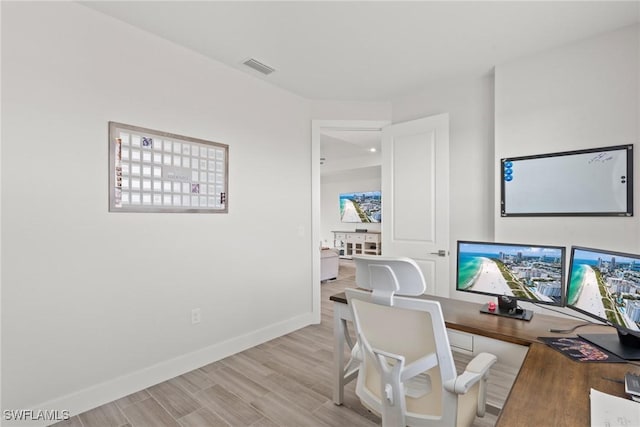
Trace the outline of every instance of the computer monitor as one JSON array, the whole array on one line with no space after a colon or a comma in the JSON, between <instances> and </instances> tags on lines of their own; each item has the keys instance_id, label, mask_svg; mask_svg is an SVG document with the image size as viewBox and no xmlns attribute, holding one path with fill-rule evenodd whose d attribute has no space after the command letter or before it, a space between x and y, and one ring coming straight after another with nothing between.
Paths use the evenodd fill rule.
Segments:
<instances>
[{"instance_id":1,"label":"computer monitor","mask_svg":"<svg viewBox=\"0 0 640 427\"><path fill-rule=\"evenodd\" d=\"M567 285L567 306L592 318L616 328L618 334L577 334L582 338L625 359L640 360L640 255L636 255L599 249L572 247Z\"/></svg>"},{"instance_id":2,"label":"computer monitor","mask_svg":"<svg viewBox=\"0 0 640 427\"><path fill-rule=\"evenodd\" d=\"M484 305L480 312L526 320L530 320L533 315L532 310L524 310L518 306L518 301L525 301L560 306L564 305L565 248L560 246L468 241L457 241L457 271L456 290L493 296L497 298L497 304L493 302Z\"/></svg>"}]
</instances>

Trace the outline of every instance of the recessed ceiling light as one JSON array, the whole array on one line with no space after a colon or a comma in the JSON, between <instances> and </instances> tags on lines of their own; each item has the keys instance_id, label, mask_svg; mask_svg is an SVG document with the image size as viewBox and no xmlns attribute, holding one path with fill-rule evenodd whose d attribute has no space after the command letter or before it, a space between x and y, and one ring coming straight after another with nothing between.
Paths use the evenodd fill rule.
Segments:
<instances>
[{"instance_id":1,"label":"recessed ceiling light","mask_svg":"<svg viewBox=\"0 0 640 427\"><path fill-rule=\"evenodd\" d=\"M368 150L373 153L374 153L378 150L374 147L373 147Z\"/></svg>"}]
</instances>

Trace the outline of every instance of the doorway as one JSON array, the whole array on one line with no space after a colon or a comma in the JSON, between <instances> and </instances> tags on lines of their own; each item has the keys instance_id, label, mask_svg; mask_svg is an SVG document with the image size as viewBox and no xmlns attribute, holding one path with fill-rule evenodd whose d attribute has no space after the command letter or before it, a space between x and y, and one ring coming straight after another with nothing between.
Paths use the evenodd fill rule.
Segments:
<instances>
[{"instance_id":1,"label":"doorway","mask_svg":"<svg viewBox=\"0 0 640 427\"><path fill-rule=\"evenodd\" d=\"M367 140L371 138L371 134L376 134L379 141L382 128L391 122L385 121L351 121L337 120L335 121L312 121L312 251L313 255L312 266L312 302L313 318L315 323L320 323L320 250L322 246L334 246L330 228L340 227L339 219L335 223L329 222L323 227L322 218L323 209L322 196L322 177L324 169L326 175L333 175L338 182L340 174L344 177L359 175L363 183L374 174L374 170L380 168L379 151L368 158L359 154L366 154ZM335 209L335 215L326 210L326 215L334 215L339 218L338 209L338 198L336 194L335 205L328 203L326 209ZM351 191L371 191L364 188L355 188ZM349 172L355 169L363 169L362 173ZM343 147L338 146L345 139L349 140ZM322 144L323 138L327 149L323 150ZM336 183L336 189L342 184Z\"/></svg>"},{"instance_id":2,"label":"doorway","mask_svg":"<svg viewBox=\"0 0 640 427\"><path fill-rule=\"evenodd\" d=\"M437 115L391 125L387 122L359 121L312 121L312 279L313 283L312 300L313 322L320 323L320 263L321 229L320 212L321 202L320 153L322 132L334 130L382 130L382 161L381 176L383 201L382 206L382 245L385 256L408 256L418 262L427 282L427 293L448 297L450 292L449 259L449 115L444 113Z\"/></svg>"}]
</instances>

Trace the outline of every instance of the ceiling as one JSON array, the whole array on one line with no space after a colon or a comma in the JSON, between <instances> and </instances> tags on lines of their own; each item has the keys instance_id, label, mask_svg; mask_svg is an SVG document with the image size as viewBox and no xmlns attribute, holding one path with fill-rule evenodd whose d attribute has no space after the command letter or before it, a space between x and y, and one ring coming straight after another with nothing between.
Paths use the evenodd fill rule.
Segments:
<instances>
[{"instance_id":1,"label":"ceiling","mask_svg":"<svg viewBox=\"0 0 640 427\"><path fill-rule=\"evenodd\" d=\"M416 90L428 82L448 77L490 74L495 65L640 21L640 1L361 1L82 1L83 5L118 19L306 98L357 101L388 101ZM272 74L265 76L241 64L250 57L276 69Z\"/></svg>"},{"instance_id":2,"label":"ceiling","mask_svg":"<svg viewBox=\"0 0 640 427\"><path fill-rule=\"evenodd\" d=\"M305 98L351 101L389 101L410 93L437 79L490 75L495 65L574 41L640 22L640 2L634 1L340 1L80 1L83 5L125 22ZM321 139L322 174L335 173L357 164L367 168L380 160L380 132L324 132ZM276 69L266 76L242 64L249 57ZM377 147L378 153L368 152L371 147Z\"/></svg>"},{"instance_id":3,"label":"ceiling","mask_svg":"<svg viewBox=\"0 0 640 427\"><path fill-rule=\"evenodd\" d=\"M330 174L343 172L347 170L360 169L381 165L381 132L374 130L323 130L320 136L320 150L321 174L324 176Z\"/></svg>"},{"instance_id":4,"label":"ceiling","mask_svg":"<svg viewBox=\"0 0 640 427\"><path fill-rule=\"evenodd\" d=\"M342 157L353 158L378 153L381 148L381 138L380 131L335 130L323 130L322 137L321 158L329 158L334 157L339 153Z\"/></svg>"}]
</instances>

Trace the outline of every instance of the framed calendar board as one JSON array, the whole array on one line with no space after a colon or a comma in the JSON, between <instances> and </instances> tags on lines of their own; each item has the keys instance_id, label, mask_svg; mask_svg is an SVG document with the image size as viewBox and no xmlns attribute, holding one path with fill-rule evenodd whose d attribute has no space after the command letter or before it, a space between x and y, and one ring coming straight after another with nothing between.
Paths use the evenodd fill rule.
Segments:
<instances>
[{"instance_id":1,"label":"framed calendar board","mask_svg":"<svg viewBox=\"0 0 640 427\"><path fill-rule=\"evenodd\" d=\"M163 212L186 213L228 213L228 171L229 149L228 145L109 121L109 212Z\"/></svg>"}]
</instances>

